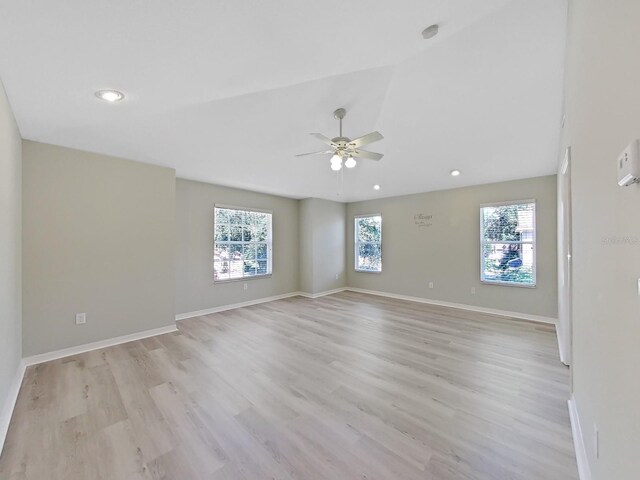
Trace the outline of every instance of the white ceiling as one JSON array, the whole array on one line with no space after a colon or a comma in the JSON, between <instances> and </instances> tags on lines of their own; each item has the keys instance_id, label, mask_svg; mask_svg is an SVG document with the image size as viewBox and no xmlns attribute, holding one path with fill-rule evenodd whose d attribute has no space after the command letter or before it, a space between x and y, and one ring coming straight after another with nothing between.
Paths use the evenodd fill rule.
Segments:
<instances>
[{"instance_id":1,"label":"white ceiling","mask_svg":"<svg viewBox=\"0 0 640 480\"><path fill-rule=\"evenodd\" d=\"M278 0L271 2L256 0L0 0L0 74L24 138L174 167L180 177L301 198L310 196L350 201L550 174L556 170L560 130L566 12L566 0L377 0ZM360 161L355 169L335 174L323 156L295 158L294 154L323 149L308 132L337 136L337 123L332 117L333 109L343 106L349 111L344 123L345 135L354 138L377 128L386 138L366 148L386 154L381 162ZM110 104L95 99L93 92L112 87L128 95L122 103ZM421 30L432 23L441 24L441 34L429 41L422 40ZM453 167L464 171L458 179L448 176ZM379 192L371 188L376 182L383 186Z\"/></svg>"}]
</instances>

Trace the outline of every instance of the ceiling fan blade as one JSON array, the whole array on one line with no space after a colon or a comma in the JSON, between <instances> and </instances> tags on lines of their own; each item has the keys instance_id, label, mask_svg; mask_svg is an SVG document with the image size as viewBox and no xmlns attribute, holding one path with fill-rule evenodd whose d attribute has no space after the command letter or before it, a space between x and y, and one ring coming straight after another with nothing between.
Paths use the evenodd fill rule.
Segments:
<instances>
[{"instance_id":1,"label":"ceiling fan blade","mask_svg":"<svg viewBox=\"0 0 640 480\"><path fill-rule=\"evenodd\" d=\"M371 152L363 150L355 150L352 154L353 157L357 157L372 160L378 161L383 158L384 155L379 153Z\"/></svg>"},{"instance_id":2,"label":"ceiling fan blade","mask_svg":"<svg viewBox=\"0 0 640 480\"><path fill-rule=\"evenodd\" d=\"M322 134L318 133L311 133L309 134L313 136L322 142L326 144L331 146L335 146L335 143L329 138Z\"/></svg>"},{"instance_id":3,"label":"ceiling fan blade","mask_svg":"<svg viewBox=\"0 0 640 480\"><path fill-rule=\"evenodd\" d=\"M384 138L380 133L376 131L360 137L353 140L349 143L355 148L358 148L383 139Z\"/></svg>"},{"instance_id":4,"label":"ceiling fan blade","mask_svg":"<svg viewBox=\"0 0 640 480\"><path fill-rule=\"evenodd\" d=\"M332 150L328 150L324 151L320 151L307 153L294 155L297 157L305 156L310 155L327 154L334 153L334 151Z\"/></svg>"}]
</instances>

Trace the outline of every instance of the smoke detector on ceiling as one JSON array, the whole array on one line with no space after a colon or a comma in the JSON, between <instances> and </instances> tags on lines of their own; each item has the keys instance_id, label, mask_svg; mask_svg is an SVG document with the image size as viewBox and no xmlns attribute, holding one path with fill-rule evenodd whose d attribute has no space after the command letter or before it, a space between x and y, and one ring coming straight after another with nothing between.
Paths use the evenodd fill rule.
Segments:
<instances>
[{"instance_id":1,"label":"smoke detector on ceiling","mask_svg":"<svg viewBox=\"0 0 640 480\"><path fill-rule=\"evenodd\" d=\"M439 26L438 24L434 24L422 30L422 35L425 40L430 39L436 36L439 32Z\"/></svg>"}]
</instances>

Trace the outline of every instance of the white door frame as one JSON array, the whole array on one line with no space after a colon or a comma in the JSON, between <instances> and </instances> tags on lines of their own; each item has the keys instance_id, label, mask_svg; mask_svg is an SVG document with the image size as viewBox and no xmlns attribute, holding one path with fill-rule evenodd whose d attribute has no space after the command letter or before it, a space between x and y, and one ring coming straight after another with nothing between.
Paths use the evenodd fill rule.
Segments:
<instances>
[{"instance_id":1,"label":"white door frame","mask_svg":"<svg viewBox=\"0 0 640 480\"><path fill-rule=\"evenodd\" d=\"M570 366L572 359L572 263L571 212L571 148L567 147L565 154L560 163L557 176L558 232L557 244L558 266L558 326L557 330L561 362Z\"/></svg>"}]
</instances>

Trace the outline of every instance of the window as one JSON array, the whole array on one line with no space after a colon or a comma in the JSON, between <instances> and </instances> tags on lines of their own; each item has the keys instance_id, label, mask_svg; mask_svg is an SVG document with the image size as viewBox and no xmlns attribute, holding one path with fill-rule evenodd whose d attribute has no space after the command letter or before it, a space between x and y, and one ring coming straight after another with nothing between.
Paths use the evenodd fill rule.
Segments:
<instances>
[{"instance_id":1,"label":"window","mask_svg":"<svg viewBox=\"0 0 640 480\"><path fill-rule=\"evenodd\" d=\"M369 216L359 216L355 218L355 227L354 231L355 243L355 270L366 272L381 272L382 263L381 250L381 215L371 215Z\"/></svg>"},{"instance_id":2,"label":"window","mask_svg":"<svg viewBox=\"0 0 640 480\"><path fill-rule=\"evenodd\" d=\"M481 206L480 211L481 259L481 282L532 287L536 286L536 278L535 265L536 261L535 200L530 200L523 201Z\"/></svg>"},{"instance_id":3,"label":"window","mask_svg":"<svg viewBox=\"0 0 640 480\"><path fill-rule=\"evenodd\" d=\"M214 281L223 281L246 278L265 276L272 274L272 213L265 211L252 210L221 206L216 206L214 217Z\"/></svg>"}]
</instances>

